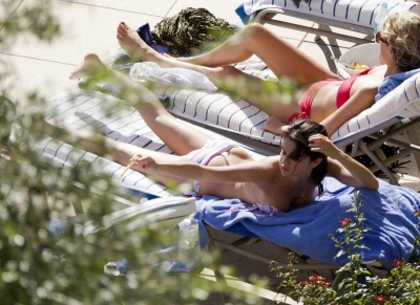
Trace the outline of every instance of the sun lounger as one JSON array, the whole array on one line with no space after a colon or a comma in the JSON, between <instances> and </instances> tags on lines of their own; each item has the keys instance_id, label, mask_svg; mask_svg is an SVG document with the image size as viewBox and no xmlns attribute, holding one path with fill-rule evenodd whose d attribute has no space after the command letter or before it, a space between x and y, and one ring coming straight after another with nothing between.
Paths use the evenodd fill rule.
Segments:
<instances>
[{"instance_id":1,"label":"sun lounger","mask_svg":"<svg viewBox=\"0 0 420 305\"><path fill-rule=\"evenodd\" d=\"M332 137L335 144L341 148L351 147L350 153L353 157L363 154L368 154L376 165L370 169L375 172L380 168L394 185L399 183L388 168L390 164L402 159L410 154L414 154L418 168L420 164L419 140L416 135L414 126L418 123L420 112L420 73L417 73L380 100L372 107L353 118L342 126ZM221 93L215 93L202 90L181 89L173 87L168 87L158 93L167 96L170 101L169 111L180 118L211 129L235 139L264 154L277 153L279 140L278 136L264 130L264 125L269 116L244 100ZM374 151L385 142L400 148L400 153L387 160L375 157ZM262 77L271 77L270 73L263 64L257 62L237 66L247 72L262 75ZM367 135L376 140L366 148L363 144ZM396 137L403 132L407 137Z\"/></svg>"},{"instance_id":2,"label":"sun lounger","mask_svg":"<svg viewBox=\"0 0 420 305\"><path fill-rule=\"evenodd\" d=\"M317 268L335 270L346 258L335 261L333 258L337 250L328 235L335 232L339 225L339 221L349 216L346 211L352 201L352 189L341 185L333 179L327 179L325 183L326 193L309 206L286 213L277 213L273 215L264 215L235 199L225 200L209 196L196 199L197 212L194 217L216 229L238 232L245 230L253 237L258 237L309 257L319 260L319 264L300 264L304 270ZM364 240L369 249L363 252L362 259L368 261L378 261L388 269L393 259L407 258L410 254L413 240L419 233L412 211L420 209L420 198L418 194L408 189L391 186L382 182L380 192L362 191L360 197L363 201L364 212L367 219L366 225L372 228ZM121 141L132 143L154 150L172 153L144 123L136 111L130 107L116 108L115 112L105 112L101 109L103 104L114 105L119 101L108 95L98 93L92 94L81 91L63 93L49 100L45 107L48 121L64 126L81 129L93 127L108 136ZM171 192L164 187L155 183L138 172L130 170L123 177L119 176L124 168L120 165L87 152L80 152L59 141L46 138L35 143L33 148L58 166L76 166L82 159L92 163L92 169L100 175L111 175L117 184L144 193L151 193L159 197L167 197L180 194ZM264 156L253 153L256 158ZM193 125L192 128L200 128Z\"/></svg>"},{"instance_id":3,"label":"sun lounger","mask_svg":"<svg viewBox=\"0 0 420 305\"><path fill-rule=\"evenodd\" d=\"M414 128L420 119L420 73L415 73L381 99L372 107L345 123L331 138L338 147L345 149L352 157L367 155L374 164L368 167L374 172L382 171L392 184L398 184L398 179L389 167L406 161L410 153L416 161L416 166L420 169L420 143ZM278 153L279 136L263 130L269 115L246 101L237 97L220 92L190 88L182 88L174 86L160 86L155 91L158 97L163 100L169 112L183 120L216 132L233 139L249 149L260 154L266 155ZM244 62L234 66L245 72L268 80L277 81L276 77L260 59L255 56ZM107 64L128 73L131 64L127 64L127 54L120 49L116 49L106 60ZM399 151L390 158L384 156L379 148L384 144L396 147ZM365 144L367 136L370 143Z\"/></svg>"},{"instance_id":4,"label":"sun lounger","mask_svg":"<svg viewBox=\"0 0 420 305\"><path fill-rule=\"evenodd\" d=\"M347 212L354 202L354 189L344 186L333 179L327 178L324 182L325 191L324 195L316 199L313 204L284 213L276 213L272 215L267 215L253 211L251 207L236 200L223 200L205 197L197 200L198 215L201 215L203 221L212 228L223 230L244 236L237 241L231 243L218 239L211 241L217 246L222 248L262 262L268 263L276 258L267 253L263 256L248 251L246 247L240 247L244 241L261 238L299 254L300 261L296 269L305 271L312 270L328 270L335 271L349 260L346 255L334 258L338 251L330 235L335 233L340 226L340 221L353 215ZM361 210L367 220L362 224L370 229L361 242L368 248L361 251L361 260L370 266L391 269L394 259L405 255L399 251L414 241L413 237L418 236L420 232L416 225L418 221L412 215L414 210L420 206L420 196L415 192L407 188L399 187L380 181L380 188L378 192L359 190L359 199L362 203ZM410 247L405 259L409 259L414 248ZM318 260L318 262L308 262L309 258Z\"/></svg>"},{"instance_id":5,"label":"sun lounger","mask_svg":"<svg viewBox=\"0 0 420 305\"><path fill-rule=\"evenodd\" d=\"M348 121L332 136L334 142L339 148L347 149L348 153L354 157L366 155L375 163L370 168L373 172L382 171L392 184L399 184L393 172L389 169L390 165L405 159L411 153L420 169L420 149L419 140L415 132L415 127L420 119L420 73L415 73L377 102L374 106ZM216 132L233 139L249 149L260 154L266 155L278 153L279 136L264 130L264 125L268 119L269 115L242 99L228 94L200 89L182 88L171 86L162 86L155 90L157 96L166 98L165 103L169 112L183 120ZM268 80L277 81L276 77L258 57L253 57L245 62L236 64L235 67L245 72ZM122 65L126 72L131 67L123 64L125 60L120 59L128 56L118 48L106 61L109 65L119 69ZM397 147L400 151L391 158L384 157L378 148L385 143ZM366 137L370 138L369 143L365 145Z\"/></svg>"},{"instance_id":6,"label":"sun lounger","mask_svg":"<svg viewBox=\"0 0 420 305\"><path fill-rule=\"evenodd\" d=\"M168 109L174 115L182 119L226 135L249 146L249 148L265 154L278 152L279 136L264 130L264 126L269 116L258 108L250 104L245 100L220 92L192 89L185 89L171 86L156 90L158 95L167 96L170 102ZM260 59L254 57L246 62L235 65L238 69L253 75L257 75L262 78L277 81L274 75Z\"/></svg>"},{"instance_id":7,"label":"sun lounger","mask_svg":"<svg viewBox=\"0 0 420 305\"><path fill-rule=\"evenodd\" d=\"M237 12L245 23L250 19L251 21L270 24L316 34L316 40L321 35L333 38L354 42L358 44L365 43L373 38L374 18L379 12L381 4L385 0L323 0L301 1L298 8L292 0L263 0L259 1L249 0L244 0L242 4L238 7ZM388 8L389 12L404 11L411 11L416 13L420 13L420 4L407 0L387 0ZM332 31L330 27L334 27L347 30L349 31ZM310 21L311 23L302 24L302 20ZM318 28L313 27L313 23L318 23ZM292 18L276 18L279 17L294 17Z\"/></svg>"}]
</instances>

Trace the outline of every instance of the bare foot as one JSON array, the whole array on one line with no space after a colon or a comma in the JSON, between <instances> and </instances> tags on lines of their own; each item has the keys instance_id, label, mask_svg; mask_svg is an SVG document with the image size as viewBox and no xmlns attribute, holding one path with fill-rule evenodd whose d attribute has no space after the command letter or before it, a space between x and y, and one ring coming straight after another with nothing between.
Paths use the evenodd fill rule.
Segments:
<instances>
[{"instance_id":1,"label":"bare foot","mask_svg":"<svg viewBox=\"0 0 420 305\"><path fill-rule=\"evenodd\" d=\"M83 76L92 76L100 71L104 71L107 69L106 67L99 58L96 54L87 54L84 59L84 62L79 66L70 74L69 78L72 79L77 79Z\"/></svg>"},{"instance_id":2,"label":"bare foot","mask_svg":"<svg viewBox=\"0 0 420 305\"><path fill-rule=\"evenodd\" d=\"M274 134L281 135L283 135L284 131L287 129L288 125L285 124L277 118L273 116L270 116L267 120L264 126L264 130L268 131Z\"/></svg>"},{"instance_id":3,"label":"bare foot","mask_svg":"<svg viewBox=\"0 0 420 305\"><path fill-rule=\"evenodd\" d=\"M120 45L135 61L140 60L146 60L153 61L153 59L157 53L156 51L149 46L139 37L138 33L123 22L118 25L117 32L117 38Z\"/></svg>"}]
</instances>

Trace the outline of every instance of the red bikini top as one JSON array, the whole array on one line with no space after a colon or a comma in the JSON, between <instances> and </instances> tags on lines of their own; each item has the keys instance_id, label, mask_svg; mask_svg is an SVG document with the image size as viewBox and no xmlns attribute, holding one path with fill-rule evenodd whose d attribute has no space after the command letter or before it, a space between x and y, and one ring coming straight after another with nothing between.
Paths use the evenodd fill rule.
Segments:
<instances>
[{"instance_id":1,"label":"red bikini top","mask_svg":"<svg viewBox=\"0 0 420 305\"><path fill-rule=\"evenodd\" d=\"M337 109L341 107L350 97L350 92L353 84L356 79L361 76L370 73L368 72L374 68L372 67L369 68L358 73L343 81L341 85L339 86L336 97L336 101Z\"/></svg>"}]
</instances>

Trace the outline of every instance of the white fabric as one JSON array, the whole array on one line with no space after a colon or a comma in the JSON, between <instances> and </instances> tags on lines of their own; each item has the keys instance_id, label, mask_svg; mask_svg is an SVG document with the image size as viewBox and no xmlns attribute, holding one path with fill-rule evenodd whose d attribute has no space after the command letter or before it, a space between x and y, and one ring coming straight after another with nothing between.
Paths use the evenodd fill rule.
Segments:
<instances>
[{"instance_id":1,"label":"white fabric","mask_svg":"<svg viewBox=\"0 0 420 305\"><path fill-rule=\"evenodd\" d=\"M149 81L155 82L162 85L171 86L178 86L184 88L192 88L213 91L217 91L217 87L203 74L192 70L181 68L163 68L156 63L152 62L142 62L140 63L135 63L130 70L129 75L133 80L144 83L144 82Z\"/></svg>"},{"instance_id":2,"label":"white fabric","mask_svg":"<svg viewBox=\"0 0 420 305\"><path fill-rule=\"evenodd\" d=\"M374 28L374 17L380 12L381 4L385 0L311 0L308 4L302 1L298 9L292 0L244 0L244 9L247 14L251 15L260 10L268 8L277 8L330 19L342 22L368 27ZM386 0L388 7L388 11L391 13L399 11L411 11L420 15L420 4L405 0Z\"/></svg>"}]
</instances>

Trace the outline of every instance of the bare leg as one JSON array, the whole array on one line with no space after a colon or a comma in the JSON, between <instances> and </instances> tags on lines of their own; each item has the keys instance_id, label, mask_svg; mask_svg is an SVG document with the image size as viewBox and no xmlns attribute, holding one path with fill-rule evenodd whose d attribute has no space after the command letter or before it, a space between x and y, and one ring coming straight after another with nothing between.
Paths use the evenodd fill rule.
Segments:
<instances>
[{"instance_id":1,"label":"bare leg","mask_svg":"<svg viewBox=\"0 0 420 305\"><path fill-rule=\"evenodd\" d=\"M133 54L145 60L156 62L163 66L174 66L195 69L192 67L181 63L187 63L201 66L214 67L224 66L243 61L255 54L268 65L278 78L284 77L288 77L302 85L323 79L330 78L338 78L338 76L330 71L308 56L276 35L260 24L252 23L248 25L241 31L214 49L206 53L194 57L173 59L160 54L148 46L141 39L134 30L130 28L122 22L118 27L117 33L117 37L120 44L128 53Z\"/></svg>"},{"instance_id":2,"label":"bare leg","mask_svg":"<svg viewBox=\"0 0 420 305\"><path fill-rule=\"evenodd\" d=\"M101 156L107 155L111 156L114 161L124 166L128 165L132 157L137 154L140 154L144 156L150 156L156 160L178 162L188 160L187 156L179 156L162 153L149 150L129 144L120 142L99 134L94 134L90 132L68 129L63 129L45 122L44 133L44 134L58 139L67 143ZM154 180L167 186L173 186L185 182L185 179L159 174L153 173L141 168L136 168L136 170L144 174L151 176Z\"/></svg>"},{"instance_id":3,"label":"bare leg","mask_svg":"<svg viewBox=\"0 0 420 305\"><path fill-rule=\"evenodd\" d=\"M173 58L167 57L160 54L148 46L145 42L141 40L136 31L121 23L118 28L118 32L117 36L121 46L128 52L141 59L155 62L164 67L179 67L193 70L205 74L215 86L230 94L234 94L246 100L260 109L276 117L285 123L293 113L301 111L295 101L283 100L283 96L279 92L278 86L273 82L267 82L258 77L247 74L231 66L215 67L208 67L182 62Z\"/></svg>"},{"instance_id":4,"label":"bare leg","mask_svg":"<svg viewBox=\"0 0 420 305\"><path fill-rule=\"evenodd\" d=\"M88 54L85 58L83 65L79 67L71 74L71 78L76 78L82 75L93 76L95 75L110 82L121 94L121 98L138 111L147 124L169 148L173 150L178 155L185 155L191 151L200 148L206 143L212 139L210 136L173 117L162 105L152 92L139 83L132 80L127 76L117 71L112 70L106 67L95 54Z\"/></svg>"}]
</instances>

